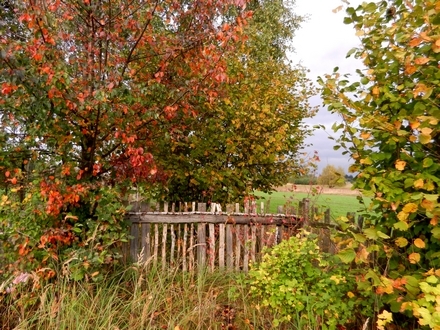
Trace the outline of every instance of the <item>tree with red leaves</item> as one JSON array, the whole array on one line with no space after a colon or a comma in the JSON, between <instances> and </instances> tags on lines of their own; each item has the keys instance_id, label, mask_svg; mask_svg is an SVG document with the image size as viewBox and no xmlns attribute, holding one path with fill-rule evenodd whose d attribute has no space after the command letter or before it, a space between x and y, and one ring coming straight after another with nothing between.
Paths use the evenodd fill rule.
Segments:
<instances>
[{"instance_id":1,"label":"tree with red leaves","mask_svg":"<svg viewBox=\"0 0 440 330\"><path fill-rule=\"evenodd\" d=\"M34 245L53 251L58 248L47 234L73 231L77 235L63 234L62 246L69 245L65 237L69 237L71 244L85 244L80 237L96 226L91 225L91 220L107 228L109 220L119 209L103 212L106 190L110 185L119 187L136 182L148 182L152 184L166 180L166 175L158 165L149 150L165 134L177 134L182 129L176 119L197 118L200 104L209 103L212 96L222 94L227 76L225 54L232 51L243 38L243 27L249 14L244 0L201 0L197 1L175 0L38 0L18 1L10 0L2 3L8 24L0 24L0 115L1 119L0 140L3 144L0 153L0 169L9 188L22 193L18 200L3 203L2 208L29 208L29 218L16 226L30 226L35 230L25 235L35 240ZM16 242L26 239L16 230L13 235ZM43 245L39 237L45 237ZM2 216L1 221L10 221Z\"/></svg>"}]
</instances>

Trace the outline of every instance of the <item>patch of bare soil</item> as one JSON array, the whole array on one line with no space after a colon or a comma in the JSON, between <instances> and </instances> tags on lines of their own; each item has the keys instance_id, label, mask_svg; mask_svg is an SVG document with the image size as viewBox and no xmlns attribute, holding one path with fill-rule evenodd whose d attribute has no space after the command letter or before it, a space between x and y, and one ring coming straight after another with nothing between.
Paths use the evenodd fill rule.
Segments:
<instances>
[{"instance_id":1,"label":"patch of bare soil","mask_svg":"<svg viewBox=\"0 0 440 330\"><path fill-rule=\"evenodd\" d=\"M307 193L312 191L315 189L319 192L323 194L342 195L350 195L355 196L360 195L360 191L351 189L351 184L347 184L345 187L329 188L328 186L312 185L303 185L287 184L275 190L282 192L303 192Z\"/></svg>"}]
</instances>

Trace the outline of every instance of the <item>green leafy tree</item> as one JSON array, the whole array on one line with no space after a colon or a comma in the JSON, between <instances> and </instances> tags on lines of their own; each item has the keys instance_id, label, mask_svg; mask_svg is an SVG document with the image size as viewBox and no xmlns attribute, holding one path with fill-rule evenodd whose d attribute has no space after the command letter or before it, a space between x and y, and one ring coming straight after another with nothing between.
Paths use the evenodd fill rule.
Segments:
<instances>
[{"instance_id":1,"label":"green leafy tree","mask_svg":"<svg viewBox=\"0 0 440 330\"><path fill-rule=\"evenodd\" d=\"M415 318L423 328L436 329L440 327L439 301L440 235L439 219L440 213L440 127L439 86L440 70L438 64L440 60L440 6L438 1L411 0L407 1L395 0L392 4L387 2L366 2L356 8L348 7L345 23L353 24L361 41L361 46L350 51L348 55L362 60L365 69L358 71L359 77L354 83L336 71L321 81L323 88L323 97L330 110L341 115L344 121L335 128L342 134L339 143L351 156L354 162L350 170L358 173L353 186L372 198L363 233L342 253L352 256L347 261L355 260L360 263L367 263L370 267L361 284L365 290L374 290L391 311ZM384 312L379 317L378 326L382 330L386 324L403 317ZM374 252L375 258L365 257ZM344 228L353 231L345 222Z\"/></svg>"},{"instance_id":2,"label":"green leafy tree","mask_svg":"<svg viewBox=\"0 0 440 330\"><path fill-rule=\"evenodd\" d=\"M345 186L346 182L345 174L343 168L341 167L336 167L332 165L327 165L322 171L321 176L320 174L317 180L317 181L319 185L326 185L330 187L331 188L336 186L338 187Z\"/></svg>"},{"instance_id":3,"label":"green leafy tree","mask_svg":"<svg viewBox=\"0 0 440 330\"><path fill-rule=\"evenodd\" d=\"M289 176L300 171L301 166L299 150L303 145L304 138L309 134L309 130L302 125L302 120L313 115L314 111L307 101L314 91L303 67L293 65L286 58L295 31L303 20L292 11L293 1L275 1L255 0L248 3L248 9L252 10L252 16L247 17L247 23L244 28L247 39L242 42L240 47L223 55L228 64L225 73L229 77L224 82L224 93L210 95L209 102L202 103L194 115L185 118L175 117L176 123L181 123L179 132L174 132L160 143L154 155L169 174L162 193L165 198L177 200L232 201L257 189L268 191L287 182ZM227 33L229 27L226 25L222 33Z\"/></svg>"}]
</instances>

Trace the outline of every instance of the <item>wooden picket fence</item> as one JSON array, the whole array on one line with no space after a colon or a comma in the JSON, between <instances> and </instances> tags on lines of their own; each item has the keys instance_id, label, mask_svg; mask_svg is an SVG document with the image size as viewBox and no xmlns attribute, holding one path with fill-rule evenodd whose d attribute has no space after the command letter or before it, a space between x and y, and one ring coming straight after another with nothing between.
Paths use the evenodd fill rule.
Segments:
<instances>
[{"instance_id":1,"label":"wooden picket fence","mask_svg":"<svg viewBox=\"0 0 440 330\"><path fill-rule=\"evenodd\" d=\"M265 214L264 202L259 205L254 201L249 201L242 206L238 204L229 204L223 209L220 204L212 203L209 207L204 203L154 204L134 203L132 210L128 213L127 218L131 223L130 233L132 238L124 254L132 261L156 265L164 269L178 267L184 271L189 271L199 268L237 270L248 271L250 262L260 261L264 247L270 247L298 233L299 228L320 222L330 224L330 209L319 213L317 209L310 206L309 199L303 199L296 207L278 207L279 214ZM322 226L318 229L321 240L321 247L325 250L331 250L328 227Z\"/></svg>"}]
</instances>

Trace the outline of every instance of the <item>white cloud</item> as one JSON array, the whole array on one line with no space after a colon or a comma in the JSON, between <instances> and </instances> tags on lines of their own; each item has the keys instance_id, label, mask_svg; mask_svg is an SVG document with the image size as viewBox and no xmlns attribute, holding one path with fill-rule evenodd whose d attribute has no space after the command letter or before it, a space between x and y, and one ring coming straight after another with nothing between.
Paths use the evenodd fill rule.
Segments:
<instances>
[{"instance_id":1,"label":"white cloud","mask_svg":"<svg viewBox=\"0 0 440 330\"><path fill-rule=\"evenodd\" d=\"M352 26L343 24L344 9L334 14L333 10L343 4L341 0L296 0L295 13L302 15L309 15L309 18L296 33L294 40L295 53L290 56L294 62L299 62L310 70L309 77L316 83L317 77L333 72L334 67L338 66L341 73L354 73L356 69L362 68L362 63L352 58L346 58L347 53L351 48L359 46L360 42ZM327 132L318 130L305 142L314 145L305 149L309 153L317 150L321 160L319 170L329 164L342 167L347 171L350 164L348 155L342 155L342 148L337 151L333 150L335 142L329 139L329 135L336 136L331 127L334 122L341 122L340 117L332 114L323 107L320 97L313 97L311 101L313 105L320 105L320 110L314 119L307 120L306 124L313 125L321 124L326 126ZM361 4L362 0L351 0L349 5L354 6Z\"/></svg>"}]
</instances>

